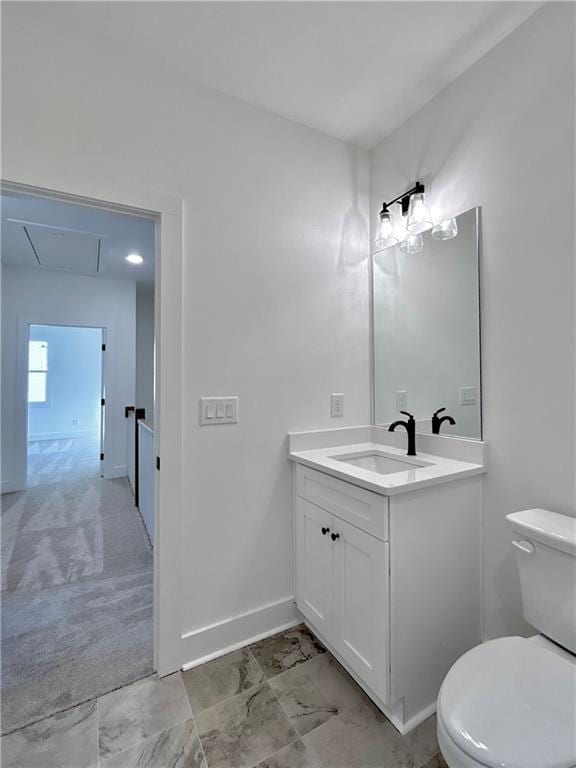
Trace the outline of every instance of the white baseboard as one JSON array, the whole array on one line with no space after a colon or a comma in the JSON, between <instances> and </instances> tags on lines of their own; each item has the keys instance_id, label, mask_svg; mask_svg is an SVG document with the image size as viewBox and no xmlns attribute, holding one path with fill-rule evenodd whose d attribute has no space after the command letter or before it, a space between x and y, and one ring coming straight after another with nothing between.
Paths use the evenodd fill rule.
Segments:
<instances>
[{"instance_id":1,"label":"white baseboard","mask_svg":"<svg viewBox=\"0 0 576 768\"><path fill-rule=\"evenodd\" d=\"M407 734L434 714L435 714L437 707L437 702L435 701L422 710L404 723L404 728L403 733Z\"/></svg>"},{"instance_id":2,"label":"white baseboard","mask_svg":"<svg viewBox=\"0 0 576 768\"><path fill-rule=\"evenodd\" d=\"M19 483L15 481L3 481L0 485L0 491L2 494L16 492L25 490L25 484Z\"/></svg>"},{"instance_id":3,"label":"white baseboard","mask_svg":"<svg viewBox=\"0 0 576 768\"><path fill-rule=\"evenodd\" d=\"M118 465L106 470L105 470L103 475L105 479L114 479L127 476L128 474L128 465Z\"/></svg>"},{"instance_id":4,"label":"white baseboard","mask_svg":"<svg viewBox=\"0 0 576 768\"><path fill-rule=\"evenodd\" d=\"M289 597L282 600L201 628L182 635L182 657L190 660L182 665L182 670L187 670L228 653L299 624L304 620L297 610L293 598Z\"/></svg>"},{"instance_id":5,"label":"white baseboard","mask_svg":"<svg viewBox=\"0 0 576 768\"><path fill-rule=\"evenodd\" d=\"M91 431L66 431L62 432L40 433L33 435L28 435L28 442L65 439L93 437L98 439L98 433Z\"/></svg>"}]
</instances>

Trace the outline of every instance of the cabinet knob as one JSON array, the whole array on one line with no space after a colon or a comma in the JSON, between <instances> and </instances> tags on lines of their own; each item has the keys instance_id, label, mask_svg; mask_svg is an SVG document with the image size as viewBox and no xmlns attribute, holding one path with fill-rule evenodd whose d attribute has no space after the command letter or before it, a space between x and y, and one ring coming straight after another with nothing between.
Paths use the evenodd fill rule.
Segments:
<instances>
[{"instance_id":1,"label":"cabinet knob","mask_svg":"<svg viewBox=\"0 0 576 768\"><path fill-rule=\"evenodd\" d=\"M332 533L331 536L332 541L335 541L340 538L340 535L337 533Z\"/></svg>"},{"instance_id":2,"label":"cabinet knob","mask_svg":"<svg viewBox=\"0 0 576 768\"><path fill-rule=\"evenodd\" d=\"M322 534L325 535L328 533L329 533L329 528L327 527L322 527Z\"/></svg>"}]
</instances>

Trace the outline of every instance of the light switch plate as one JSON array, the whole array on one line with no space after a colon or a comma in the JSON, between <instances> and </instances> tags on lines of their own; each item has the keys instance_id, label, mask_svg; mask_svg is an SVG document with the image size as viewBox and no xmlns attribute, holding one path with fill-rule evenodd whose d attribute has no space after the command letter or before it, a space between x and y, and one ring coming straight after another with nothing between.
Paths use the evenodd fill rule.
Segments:
<instances>
[{"instance_id":1,"label":"light switch plate","mask_svg":"<svg viewBox=\"0 0 576 768\"><path fill-rule=\"evenodd\" d=\"M200 398L200 425L212 425L229 424L238 423L239 399L236 395L232 397L206 397Z\"/></svg>"},{"instance_id":2,"label":"light switch plate","mask_svg":"<svg viewBox=\"0 0 576 768\"><path fill-rule=\"evenodd\" d=\"M331 417L342 417L344 410L344 395L341 393L333 393L330 398L331 412Z\"/></svg>"},{"instance_id":3,"label":"light switch plate","mask_svg":"<svg viewBox=\"0 0 576 768\"><path fill-rule=\"evenodd\" d=\"M476 404L476 387L461 387L459 390L459 401L461 406L470 406Z\"/></svg>"}]
</instances>

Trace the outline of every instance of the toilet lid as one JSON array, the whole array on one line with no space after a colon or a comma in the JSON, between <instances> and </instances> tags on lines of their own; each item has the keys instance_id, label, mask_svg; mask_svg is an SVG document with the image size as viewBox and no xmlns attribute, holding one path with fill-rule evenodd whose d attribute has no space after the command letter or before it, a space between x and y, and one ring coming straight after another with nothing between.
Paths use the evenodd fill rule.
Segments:
<instances>
[{"instance_id":1,"label":"toilet lid","mask_svg":"<svg viewBox=\"0 0 576 768\"><path fill-rule=\"evenodd\" d=\"M576 660L569 660L534 642L520 637L509 637L487 642L471 650L455 663L443 682L438 701L438 710L443 726L454 743L480 765L492 768L574 768L576 764Z\"/></svg>"}]
</instances>

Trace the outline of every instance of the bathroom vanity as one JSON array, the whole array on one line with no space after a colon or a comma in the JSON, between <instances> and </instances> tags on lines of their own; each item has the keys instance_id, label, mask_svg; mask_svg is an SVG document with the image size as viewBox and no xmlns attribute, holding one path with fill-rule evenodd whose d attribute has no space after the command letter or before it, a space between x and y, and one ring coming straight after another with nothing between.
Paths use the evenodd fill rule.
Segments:
<instances>
[{"instance_id":1,"label":"bathroom vanity","mask_svg":"<svg viewBox=\"0 0 576 768\"><path fill-rule=\"evenodd\" d=\"M293 499L296 602L308 625L401 732L405 734L435 711L437 694L443 678L456 659L481 641L481 530L480 485L485 466L485 446L482 442L429 435L418 435L418 456L406 457L405 438L376 426L291 434L289 438L289 456L293 463Z\"/></svg>"}]
</instances>

